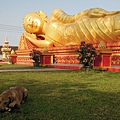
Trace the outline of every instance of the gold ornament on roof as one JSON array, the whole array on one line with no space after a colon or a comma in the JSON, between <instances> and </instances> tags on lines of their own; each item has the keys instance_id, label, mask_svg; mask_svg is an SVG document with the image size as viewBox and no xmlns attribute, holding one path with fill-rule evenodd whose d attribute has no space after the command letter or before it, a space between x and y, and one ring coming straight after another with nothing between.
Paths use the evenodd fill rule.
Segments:
<instances>
[{"instance_id":1,"label":"gold ornament on roof","mask_svg":"<svg viewBox=\"0 0 120 120\"><path fill-rule=\"evenodd\" d=\"M106 43L103 41L101 41L98 46L99 49L105 49L106 47Z\"/></svg>"}]
</instances>

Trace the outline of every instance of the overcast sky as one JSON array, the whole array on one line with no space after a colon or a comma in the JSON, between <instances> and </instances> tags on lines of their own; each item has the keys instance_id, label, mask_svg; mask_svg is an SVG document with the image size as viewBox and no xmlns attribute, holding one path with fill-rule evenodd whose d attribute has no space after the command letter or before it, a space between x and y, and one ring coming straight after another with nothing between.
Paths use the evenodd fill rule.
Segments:
<instances>
[{"instance_id":1,"label":"overcast sky","mask_svg":"<svg viewBox=\"0 0 120 120\"><path fill-rule=\"evenodd\" d=\"M44 11L48 16L49 17L54 9L59 8L61 9L69 15L73 15L83 11L87 9L99 7L100 8L102 8L108 11L116 11L120 10L120 0L0 0L0 46L3 45L6 36L7 36L10 46L18 46L20 38L20 37L24 31L23 26L23 19L26 15L27 14L31 12L36 12L40 10Z\"/></svg>"}]
</instances>

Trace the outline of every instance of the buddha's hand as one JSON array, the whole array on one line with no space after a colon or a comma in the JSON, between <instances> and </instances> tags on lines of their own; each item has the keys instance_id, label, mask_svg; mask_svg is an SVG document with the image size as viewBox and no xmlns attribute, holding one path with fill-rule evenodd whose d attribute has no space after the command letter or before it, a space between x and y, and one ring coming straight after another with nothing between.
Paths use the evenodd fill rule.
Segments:
<instances>
[{"instance_id":1,"label":"buddha's hand","mask_svg":"<svg viewBox=\"0 0 120 120\"><path fill-rule=\"evenodd\" d=\"M36 34L33 34L25 32L24 34L23 32L23 36L28 39L34 38L32 39L37 39L37 38Z\"/></svg>"}]
</instances>

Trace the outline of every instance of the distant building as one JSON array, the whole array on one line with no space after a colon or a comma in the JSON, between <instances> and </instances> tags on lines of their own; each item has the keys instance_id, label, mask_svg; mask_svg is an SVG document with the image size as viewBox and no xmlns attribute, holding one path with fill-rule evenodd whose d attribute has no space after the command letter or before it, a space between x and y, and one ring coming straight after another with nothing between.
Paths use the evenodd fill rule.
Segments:
<instances>
[{"instance_id":1,"label":"distant building","mask_svg":"<svg viewBox=\"0 0 120 120\"><path fill-rule=\"evenodd\" d=\"M8 59L9 55L11 54L11 50L12 50L9 45L9 43L7 38L6 36L2 49L1 47L2 54L2 56L3 54L2 59Z\"/></svg>"}]
</instances>

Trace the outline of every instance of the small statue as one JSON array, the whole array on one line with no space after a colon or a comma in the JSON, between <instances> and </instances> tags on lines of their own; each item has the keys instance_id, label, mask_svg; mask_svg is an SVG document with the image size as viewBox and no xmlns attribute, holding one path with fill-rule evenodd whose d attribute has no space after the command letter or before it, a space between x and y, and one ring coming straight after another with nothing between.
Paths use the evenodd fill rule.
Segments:
<instances>
[{"instance_id":1,"label":"small statue","mask_svg":"<svg viewBox=\"0 0 120 120\"><path fill-rule=\"evenodd\" d=\"M42 11L34 12L27 14L24 19L24 28L26 31L26 33L23 33L20 40L19 49L29 49L34 47L36 48L40 48L58 46L66 46L80 44L84 39L85 43L100 43L100 41L107 42L113 42L120 41L120 11L114 11L112 12L106 11L100 8L92 8L85 11L79 13L75 15L68 15L60 9L58 9L54 10L50 18L48 18L46 14Z\"/></svg>"}]
</instances>

